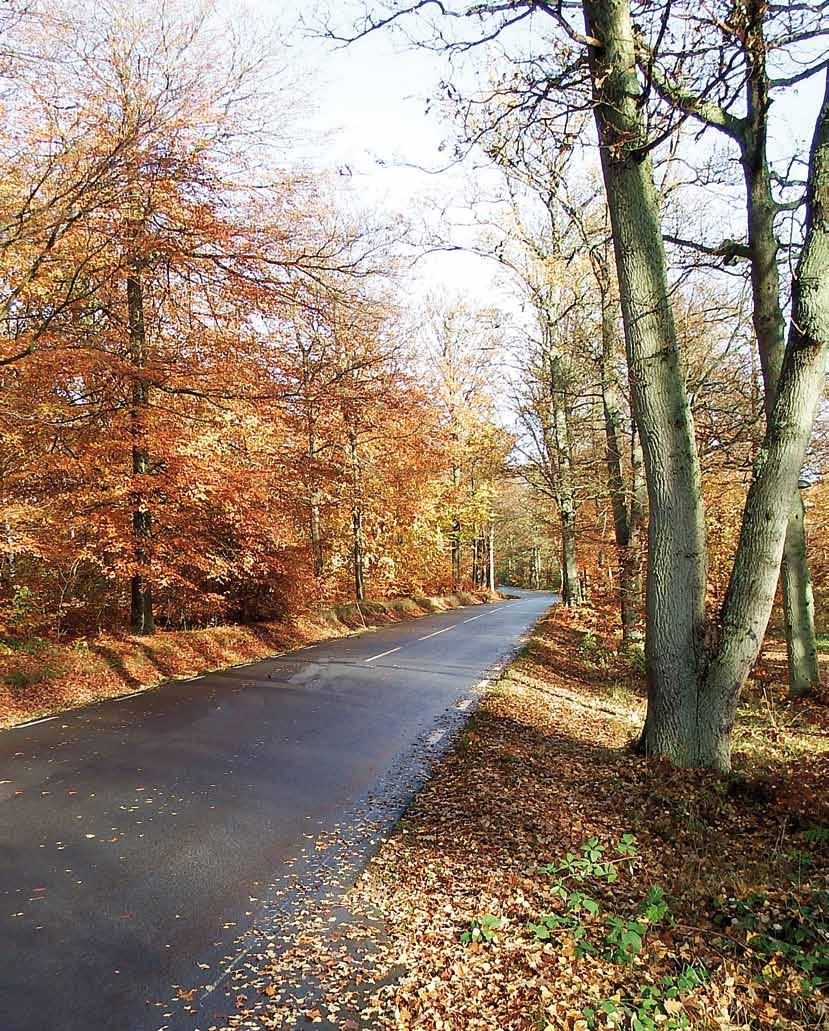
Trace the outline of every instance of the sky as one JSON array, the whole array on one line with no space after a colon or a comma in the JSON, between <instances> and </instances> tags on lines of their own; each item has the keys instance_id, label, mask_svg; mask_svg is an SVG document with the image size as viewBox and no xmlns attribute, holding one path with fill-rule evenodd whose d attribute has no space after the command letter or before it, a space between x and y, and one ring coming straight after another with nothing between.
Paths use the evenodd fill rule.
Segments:
<instances>
[{"instance_id":1,"label":"sky","mask_svg":"<svg viewBox=\"0 0 829 1031\"><path fill-rule=\"evenodd\" d=\"M345 48L315 37L298 25L314 4L300 0L253 0L245 6L266 23L272 19L289 41L289 65L311 100L306 127L317 141L310 146L311 158L322 167L339 169L338 184L357 206L412 218L434 220L429 211L449 205L459 220L478 172L471 166L434 175L413 166L438 169L447 160L440 148L450 133L436 114L426 115L426 101L448 69L440 56L411 48L396 34L379 31ZM493 290L503 292L496 264L470 254L456 252L429 255L416 263L414 291L425 292L444 289L451 294L469 294L485 305L493 302ZM349 12L360 13L362 3L340 0L337 7L342 27L350 23ZM238 6L233 0L224 0L228 11Z\"/></svg>"},{"instance_id":2,"label":"sky","mask_svg":"<svg viewBox=\"0 0 829 1031\"><path fill-rule=\"evenodd\" d=\"M290 67L311 100L308 113L303 112L303 123L312 135L311 159L321 166L340 170L338 185L358 207L416 217L424 208L449 206L459 220L466 198L482 173L472 165L433 176L406 165L437 167L444 161L439 146L450 134L436 113L427 116L425 100L448 70L442 56L408 47L400 35L382 30L348 46L336 46L299 27L303 17L313 20L314 0L248 0L244 7L266 25L274 25L288 42ZM467 294L484 305L506 296L505 283L493 262L457 252L432 255L418 262L413 290L422 292L444 287L449 293ZM803 149L810 138L822 91L820 77L801 86L776 105L772 143L780 154ZM339 0L329 6L337 12L338 25L345 29L363 8L362 0ZM224 0L225 10L235 13L242 9L238 0Z\"/></svg>"}]
</instances>

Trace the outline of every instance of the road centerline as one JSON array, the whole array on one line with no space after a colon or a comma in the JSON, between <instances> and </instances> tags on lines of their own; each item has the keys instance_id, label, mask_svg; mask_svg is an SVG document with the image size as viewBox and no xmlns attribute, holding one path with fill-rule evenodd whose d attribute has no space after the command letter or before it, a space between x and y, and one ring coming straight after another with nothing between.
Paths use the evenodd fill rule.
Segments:
<instances>
[{"instance_id":1,"label":"road centerline","mask_svg":"<svg viewBox=\"0 0 829 1031\"><path fill-rule=\"evenodd\" d=\"M454 625L444 628L418 638L419 641L423 641L439 635L454 629L458 626L455 623Z\"/></svg>"},{"instance_id":2,"label":"road centerline","mask_svg":"<svg viewBox=\"0 0 829 1031\"><path fill-rule=\"evenodd\" d=\"M402 646L398 646L388 650L365 659L364 662L371 662L401 650Z\"/></svg>"}]
</instances>

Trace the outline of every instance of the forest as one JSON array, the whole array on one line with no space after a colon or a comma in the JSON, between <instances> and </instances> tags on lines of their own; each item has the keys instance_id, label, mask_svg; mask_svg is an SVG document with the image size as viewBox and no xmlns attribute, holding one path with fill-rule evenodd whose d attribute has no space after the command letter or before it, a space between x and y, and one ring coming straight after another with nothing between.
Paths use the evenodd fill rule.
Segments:
<instances>
[{"instance_id":1,"label":"forest","mask_svg":"<svg viewBox=\"0 0 829 1031\"><path fill-rule=\"evenodd\" d=\"M773 106L823 74L824 5L745 4L730 31L676 3L631 13L622 2L585 13L605 33L627 36L630 17L644 18L630 53L597 58L567 6L528 3L464 14L480 35L447 36L422 4L366 14L353 39L413 18L427 45L466 54L495 34L517 48L515 63L487 70L487 81L446 83L438 104L459 161L468 154L486 168L489 196L470 204L473 226L462 241L432 239L341 197L333 173L290 160L300 98L280 79L273 52L227 27L210 8L150 13L132 5L10 8L4 14L6 127L3 132L2 613L7 653L29 643L291 618L315 605L509 584L560 589L565 606L589 596L617 596L624 645L644 639L652 701L642 747L687 763L727 767L734 706L758 652L777 595L793 696L819 689L816 618L827 584L822 384L822 122L818 119L811 154L770 141ZM505 290L494 306L440 284L412 305L405 291L413 249L457 245L498 266ZM550 52L523 69L521 23L530 16L550 18ZM599 103L612 82L635 98L616 119ZM698 206L713 195L729 237ZM624 85L613 77L641 66L647 79ZM13 668L10 686L23 691L32 677Z\"/></svg>"},{"instance_id":2,"label":"forest","mask_svg":"<svg viewBox=\"0 0 829 1031\"><path fill-rule=\"evenodd\" d=\"M560 1029L813 1028L826 1025L826 812L829 577L829 0L383 0L302 7L298 23L275 31L276 12L201 0L7 0L0 14L0 723L19 730L92 702L266 660L336 637L368 641L362 667L408 648L407 631L381 645L383 628L477 604L493 622L530 597L551 611L503 634L515 661L468 666L494 685L395 834L366 868L350 904L387 920L371 1013L384 1027ZM432 63L419 92L443 142L417 166L437 186L402 214L313 135L318 69L293 56L301 38L354 64L379 38ZM312 975L328 992L328 1006L280 994L295 975L296 953L270 950L239 966L233 1027L297 1026L247 1023L256 991L280 1018L363 1028L354 970L326 938ZM463 626L434 623L416 640L450 648ZM470 661L461 646L434 662L448 679ZM369 667L403 679L397 658ZM175 986L186 1013L195 990Z\"/></svg>"}]
</instances>

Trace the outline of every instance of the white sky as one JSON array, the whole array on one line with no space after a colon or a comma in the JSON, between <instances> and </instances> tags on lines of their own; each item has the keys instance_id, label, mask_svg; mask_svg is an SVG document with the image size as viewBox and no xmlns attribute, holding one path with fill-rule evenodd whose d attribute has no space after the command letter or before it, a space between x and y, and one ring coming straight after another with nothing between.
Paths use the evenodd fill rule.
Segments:
<instances>
[{"instance_id":1,"label":"white sky","mask_svg":"<svg viewBox=\"0 0 829 1031\"><path fill-rule=\"evenodd\" d=\"M469 192L470 179L478 174L472 166L435 176L401 166L407 163L436 167L441 163L440 142L450 134L436 113L425 114L425 100L448 70L441 56L407 47L401 36L385 30L341 49L298 28L301 17L313 17L314 0L246 0L243 7L257 18L278 28L290 44L290 62L311 98L308 129L319 138L314 159L322 166L349 170L340 181L359 207L416 216L430 199L440 206L461 206ZM442 286L450 292L470 293L486 305L503 296L494 264L470 255L456 253L432 255L418 263L420 290ZM777 104L773 135L779 153L802 149L810 138L823 89L820 75ZM363 8L362 0L340 0L329 5L336 13L338 26L346 29ZM237 0L222 0L225 10L240 11L243 5Z\"/></svg>"}]
</instances>

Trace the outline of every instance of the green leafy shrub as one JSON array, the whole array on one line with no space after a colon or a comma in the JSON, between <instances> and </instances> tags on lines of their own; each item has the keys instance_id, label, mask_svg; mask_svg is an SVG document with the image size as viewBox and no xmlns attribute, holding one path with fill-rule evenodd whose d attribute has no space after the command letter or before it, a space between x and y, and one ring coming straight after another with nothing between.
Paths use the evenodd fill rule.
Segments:
<instances>
[{"instance_id":1,"label":"green leafy shrub","mask_svg":"<svg viewBox=\"0 0 829 1031\"><path fill-rule=\"evenodd\" d=\"M503 926L500 918L492 914L485 914L480 917L473 918L470 922L469 928L461 934L461 941L465 943L491 943L497 938L497 931Z\"/></svg>"}]
</instances>

